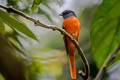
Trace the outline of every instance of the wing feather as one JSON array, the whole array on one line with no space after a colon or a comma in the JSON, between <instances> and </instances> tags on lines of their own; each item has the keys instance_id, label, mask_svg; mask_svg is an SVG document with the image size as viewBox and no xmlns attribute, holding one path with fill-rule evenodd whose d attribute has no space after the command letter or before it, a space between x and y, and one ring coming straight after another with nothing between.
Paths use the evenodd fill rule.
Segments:
<instances>
[{"instance_id":1,"label":"wing feather","mask_svg":"<svg viewBox=\"0 0 120 80\"><path fill-rule=\"evenodd\" d=\"M67 55L68 53L68 49L67 38L63 33L62 36L64 40L66 51ZM65 29L64 25L62 28Z\"/></svg>"}]
</instances>

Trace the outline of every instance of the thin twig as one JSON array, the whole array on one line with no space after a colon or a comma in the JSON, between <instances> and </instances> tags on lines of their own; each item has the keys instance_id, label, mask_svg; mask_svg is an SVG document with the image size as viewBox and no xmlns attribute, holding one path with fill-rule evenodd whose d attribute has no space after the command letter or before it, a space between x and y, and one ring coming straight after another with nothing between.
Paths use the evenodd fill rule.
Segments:
<instances>
[{"instance_id":1,"label":"thin twig","mask_svg":"<svg viewBox=\"0 0 120 80\"><path fill-rule=\"evenodd\" d=\"M119 44L111 54L109 54L106 60L101 68L98 73L95 79L93 80L101 80L102 77L106 69L106 68L111 61L113 60L120 49L120 42Z\"/></svg>"},{"instance_id":2,"label":"thin twig","mask_svg":"<svg viewBox=\"0 0 120 80\"><path fill-rule=\"evenodd\" d=\"M17 14L33 22L34 22L35 26L39 26L45 28L55 30L60 32L70 39L75 45L78 51L78 53L81 57L85 66L85 72L86 73L82 74L83 72L79 74L84 78L82 79L87 80L90 73L90 70L88 62L85 55L82 50L79 46L79 43L70 35L65 31L62 29L54 25L47 25L40 22L40 21L33 18L27 15L21 11L16 9L11 6L7 6L9 7L1 5L0 6L0 7L8 11L8 12L12 12Z\"/></svg>"}]
</instances>

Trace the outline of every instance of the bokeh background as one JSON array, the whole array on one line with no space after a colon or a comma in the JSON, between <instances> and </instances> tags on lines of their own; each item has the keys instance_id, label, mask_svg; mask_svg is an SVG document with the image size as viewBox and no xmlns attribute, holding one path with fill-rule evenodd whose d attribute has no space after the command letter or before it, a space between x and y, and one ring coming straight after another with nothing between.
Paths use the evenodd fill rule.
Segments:
<instances>
[{"instance_id":1,"label":"bokeh background","mask_svg":"<svg viewBox=\"0 0 120 80\"><path fill-rule=\"evenodd\" d=\"M17 46L20 50L21 51L16 53L18 53L22 56L21 59L24 60L25 65L27 65L27 72L25 73L30 80L71 80L70 74L69 70L68 57L65 50L64 42L61 35L62 34L57 31L54 31L43 28L38 26L34 26L34 23L18 15L14 14L13 14L15 17L23 23L25 23L28 28L34 33L38 40L38 41L32 39L28 37L22 33L18 31L17 32L6 26L6 35L8 40ZM0 0L0 4L7 5L11 5L15 8L20 10L33 17L43 23L50 25L56 25L62 28L62 23L63 19L58 15L64 10L72 10L76 13L81 25L80 31L80 35L79 42L80 46L83 50L89 62L91 71L91 78L95 77L96 73L97 73L98 69L91 53L90 48L90 35L89 28L92 21L97 8L102 2L102 0L41 0L41 2L37 9L33 13L31 9L33 1L34 0ZM75 53L76 58L76 62L77 72L82 69L83 70L84 70L84 66L80 57L77 53L77 50ZM4 80L3 76L1 74L0 76L0 80ZM78 73L77 74L77 79L80 80L81 77L80 77Z\"/></svg>"}]
</instances>

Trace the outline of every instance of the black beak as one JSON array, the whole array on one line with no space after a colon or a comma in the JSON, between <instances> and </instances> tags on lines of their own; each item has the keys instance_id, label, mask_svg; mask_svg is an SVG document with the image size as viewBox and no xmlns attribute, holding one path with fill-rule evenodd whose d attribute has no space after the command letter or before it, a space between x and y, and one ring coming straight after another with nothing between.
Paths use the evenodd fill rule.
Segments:
<instances>
[{"instance_id":1,"label":"black beak","mask_svg":"<svg viewBox=\"0 0 120 80\"><path fill-rule=\"evenodd\" d=\"M63 16L63 14L59 14L59 16Z\"/></svg>"}]
</instances>

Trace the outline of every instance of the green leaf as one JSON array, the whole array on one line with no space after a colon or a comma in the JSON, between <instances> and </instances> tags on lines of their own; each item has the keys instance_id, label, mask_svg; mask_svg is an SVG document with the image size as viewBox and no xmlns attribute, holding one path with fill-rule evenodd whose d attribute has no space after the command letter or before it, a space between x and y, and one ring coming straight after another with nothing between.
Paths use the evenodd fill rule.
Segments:
<instances>
[{"instance_id":1,"label":"green leaf","mask_svg":"<svg viewBox=\"0 0 120 80\"><path fill-rule=\"evenodd\" d=\"M3 34L4 34L5 28L5 27L1 18L0 16L0 33Z\"/></svg>"},{"instance_id":2,"label":"green leaf","mask_svg":"<svg viewBox=\"0 0 120 80\"><path fill-rule=\"evenodd\" d=\"M3 21L10 27L14 29L14 28L19 31L31 38L37 40L37 39L33 33L23 24L19 21L18 21L12 16L11 16L7 13L1 10L0 11L0 16Z\"/></svg>"},{"instance_id":3,"label":"green leaf","mask_svg":"<svg viewBox=\"0 0 120 80\"><path fill-rule=\"evenodd\" d=\"M43 0L34 0L32 7L32 12L35 12L39 5Z\"/></svg>"},{"instance_id":4,"label":"green leaf","mask_svg":"<svg viewBox=\"0 0 120 80\"><path fill-rule=\"evenodd\" d=\"M93 57L99 69L103 63L110 52L112 52L116 46L117 46L119 42L120 44L120 11L118 11L120 7L120 0L103 0L103 2L99 7L97 10L94 18L91 25L90 26L90 43L91 51L93 55ZM117 60L120 59L120 58L115 59ZM119 56L120 56L120 54L116 55Z\"/></svg>"}]
</instances>

